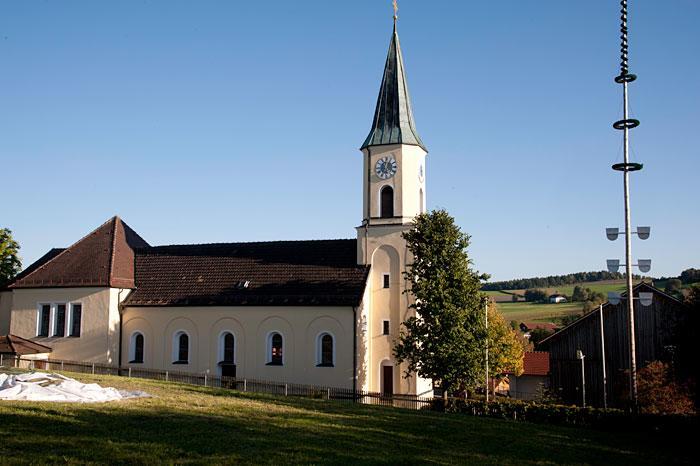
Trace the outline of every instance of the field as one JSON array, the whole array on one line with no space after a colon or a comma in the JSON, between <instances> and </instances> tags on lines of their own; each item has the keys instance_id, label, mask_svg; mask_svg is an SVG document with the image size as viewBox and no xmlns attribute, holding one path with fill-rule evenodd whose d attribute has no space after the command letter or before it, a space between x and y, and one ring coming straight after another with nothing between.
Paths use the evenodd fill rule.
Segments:
<instances>
[{"instance_id":1,"label":"field","mask_svg":"<svg viewBox=\"0 0 700 466\"><path fill-rule=\"evenodd\" d=\"M558 323L561 318L567 315L576 314L580 314L582 310L582 303L541 304L522 302L498 302L497 306L507 323L513 320L518 323L525 322L545 322Z\"/></svg>"},{"instance_id":2,"label":"field","mask_svg":"<svg viewBox=\"0 0 700 466\"><path fill-rule=\"evenodd\" d=\"M531 424L461 415L356 405L340 402L266 396L152 381L80 374L74 376L82 380L119 388L140 389L152 394L152 398L100 404L39 403L35 402L0 402L0 455L3 464L24 463L242 463L251 464L327 463L550 464L645 464L690 463L690 448L685 459L679 445L669 444L652 435L617 432L613 435L592 430Z\"/></svg>"},{"instance_id":3,"label":"field","mask_svg":"<svg viewBox=\"0 0 700 466\"><path fill-rule=\"evenodd\" d=\"M583 304L579 302L556 304L546 304L528 303L523 301L517 302L512 302L512 295L516 294L520 296L524 295L525 290L508 290L506 291L487 291L486 293L496 301L499 310L507 321L515 320L517 322L545 322L558 323L562 316L581 313ZM610 281L590 282L553 288L546 288L548 294L560 293L570 296L575 286L581 286L606 295L610 291L624 292L625 284L623 280Z\"/></svg>"}]
</instances>

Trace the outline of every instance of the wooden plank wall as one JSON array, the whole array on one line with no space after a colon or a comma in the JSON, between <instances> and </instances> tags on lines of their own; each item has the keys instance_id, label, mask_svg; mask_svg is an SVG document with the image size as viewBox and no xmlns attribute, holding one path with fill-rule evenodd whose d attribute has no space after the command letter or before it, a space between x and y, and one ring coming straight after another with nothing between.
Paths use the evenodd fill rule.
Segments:
<instances>
[{"instance_id":1,"label":"wooden plank wall","mask_svg":"<svg viewBox=\"0 0 700 466\"><path fill-rule=\"evenodd\" d=\"M594 406L603 406L603 379L599 311L596 310L546 341L540 349L550 351L550 373L552 390L568 403L581 404L581 362L576 359L576 351L580 349L584 353L587 404ZM652 306L644 307L635 299L636 360L638 369L655 360L674 361L685 361L693 358L684 358L682 353L692 347L689 334L683 330L690 324L690 311L678 301L664 294L655 291ZM629 370L628 315L624 300L618 305L604 304L603 312L606 361L608 406L625 406L628 398ZM653 291L649 287L641 291Z\"/></svg>"}]
</instances>

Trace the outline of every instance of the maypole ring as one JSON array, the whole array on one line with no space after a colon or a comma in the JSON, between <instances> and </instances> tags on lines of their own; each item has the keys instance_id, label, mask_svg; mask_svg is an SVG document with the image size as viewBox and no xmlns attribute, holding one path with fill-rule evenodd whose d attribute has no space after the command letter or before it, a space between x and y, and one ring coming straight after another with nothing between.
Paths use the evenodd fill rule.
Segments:
<instances>
[{"instance_id":1,"label":"maypole ring","mask_svg":"<svg viewBox=\"0 0 700 466\"><path fill-rule=\"evenodd\" d=\"M618 76L614 78L615 82L620 84L625 83L629 83L635 81L637 78L636 74L626 73Z\"/></svg>"},{"instance_id":2,"label":"maypole ring","mask_svg":"<svg viewBox=\"0 0 700 466\"><path fill-rule=\"evenodd\" d=\"M617 122L613 123L613 127L618 130L629 129L635 128L635 127L639 126L640 122L639 120L635 119L622 119L624 120L615 121Z\"/></svg>"},{"instance_id":3,"label":"maypole ring","mask_svg":"<svg viewBox=\"0 0 700 466\"><path fill-rule=\"evenodd\" d=\"M639 163L617 163L613 165L612 164L612 169L616 171L630 172L642 170L643 166L643 164Z\"/></svg>"}]
</instances>

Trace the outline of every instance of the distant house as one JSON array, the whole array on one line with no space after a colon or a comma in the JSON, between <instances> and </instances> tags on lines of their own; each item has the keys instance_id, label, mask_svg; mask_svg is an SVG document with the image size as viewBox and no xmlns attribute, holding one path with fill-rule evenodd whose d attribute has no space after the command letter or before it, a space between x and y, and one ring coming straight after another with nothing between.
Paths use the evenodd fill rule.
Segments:
<instances>
[{"instance_id":1,"label":"distant house","mask_svg":"<svg viewBox=\"0 0 700 466\"><path fill-rule=\"evenodd\" d=\"M634 314L636 334L636 364L639 369L652 361L659 360L673 363L677 374L682 377L688 377L695 371L698 333L691 310L677 299L646 283L641 283L634 287ZM589 405L603 406L603 374L600 311L594 311L582 317L563 329L540 342L537 349L549 351L551 387L565 402L580 403L582 388L581 360L576 359L578 349L584 354L586 398ZM623 298L617 306L606 302L602 307L606 377L606 389L608 406L624 406L628 399L630 358L628 333L628 312L624 294ZM651 305L645 306L637 299L639 292L650 292L654 294Z\"/></svg>"},{"instance_id":2,"label":"distant house","mask_svg":"<svg viewBox=\"0 0 700 466\"><path fill-rule=\"evenodd\" d=\"M566 296L559 294L554 294L550 296L549 297L549 303L556 304L561 303L565 303L568 301L567 300Z\"/></svg>"}]
</instances>

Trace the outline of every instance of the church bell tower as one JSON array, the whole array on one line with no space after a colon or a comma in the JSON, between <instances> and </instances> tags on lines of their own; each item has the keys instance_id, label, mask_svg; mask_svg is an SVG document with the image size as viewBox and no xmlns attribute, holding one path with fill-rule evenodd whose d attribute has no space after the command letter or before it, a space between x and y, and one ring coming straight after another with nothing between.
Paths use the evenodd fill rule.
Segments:
<instances>
[{"instance_id":1,"label":"church bell tower","mask_svg":"<svg viewBox=\"0 0 700 466\"><path fill-rule=\"evenodd\" d=\"M371 265L369 279L361 315L359 347L364 349L361 359L361 371L364 375L362 389L384 393L425 394L430 391L430 383L415 376L403 377L406 367L400 367L393 357L393 348L399 335L401 323L413 315L410 295L406 293L407 283L404 276L410 257L402 233L410 229L414 218L425 211L426 199L425 179L426 175L425 163L427 150L416 130L401 49L397 30L395 13L393 30L371 129L360 149L363 155L362 181L363 185L363 223L357 227L358 264Z\"/></svg>"}]
</instances>

